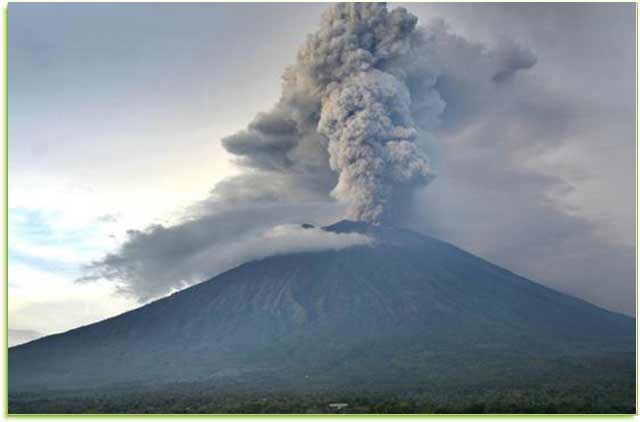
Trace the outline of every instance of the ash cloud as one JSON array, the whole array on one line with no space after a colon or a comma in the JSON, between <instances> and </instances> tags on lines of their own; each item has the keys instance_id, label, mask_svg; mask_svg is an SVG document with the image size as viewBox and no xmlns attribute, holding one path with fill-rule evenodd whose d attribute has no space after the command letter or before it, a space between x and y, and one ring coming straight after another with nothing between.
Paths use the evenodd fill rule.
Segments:
<instances>
[{"instance_id":1,"label":"ash cloud","mask_svg":"<svg viewBox=\"0 0 640 422\"><path fill-rule=\"evenodd\" d=\"M371 245L374 239L355 233L331 233L315 227L303 227L299 224L279 224L293 219L292 209L269 205L256 208L254 203L250 209L237 209L232 212L214 215L170 227L153 226L143 231L130 231L126 242L120 250L89 266L85 281L101 278L117 282L121 292L143 302L159 297L204 280L249 261L282 254L344 249L349 247ZM301 214L313 217L312 204L296 209ZM321 207L316 212L328 210Z\"/></svg>"},{"instance_id":2,"label":"ash cloud","mask_svg":"<svg viewBox=\"0 0 640 422\"><path fill-rule=\"evenodd\" d=\"M284 72L281 98L272 111L258 114L246 130L223 139L226 150L239 157L239 162L249 168L281 173L320 174L325 187L330 186L330 195L347 205L347 218L375 222L392 222L415 187L426 185L436 177L427 150L432 138L430 131L438 124L447 104L437 85L452 68L452 57L459 60L461 55L467 56L464 67L484 69L478 76L499 82L509 79L519 70L532 67L536 62L533 53L513 42L506 42L494 52L449 33L442 21L427 28L418 27L416 17L403 8L388 10L385 3L343 3L333 7L324 14L319 30L309 36L297 55L297 61ZM465 89L453 79L453 88Z\"/></svg>"},{"instance_id":3,"label":"ash cloud","mask_svg":"<svg viewBox=\"0 0 640 422\"><path fill-rule=\"evenodd\" d=\"M624 11L602 6L529 6L411 5L413 11L429 6L455 17L467 9L473 26L488 25L500 35L494 44L478 42L454 33L443 19L427 20L438 13L423 13L420 27L408 11L388 11L383 5L339 5L327 12L320 29L303 44L296 62L284 72L281 98L270 111L258 114L246 129L223 140L226 149L235 156L245 173L218 184L208 199L194 205L180 223L134 231L121 248L93 265L92 270L122 284L122 289L144 301L214 276L232 262L251 259L253 245L236 240L261 236L275 226L297 223L327 224L348 216L400 225L436 235L535 280L603 306L633 314L634 240L623 241L604 224L620 218L594 219L581 215L583 203L569 207L563 199L574 196L583 186L561 171L540 164L545 156L577 151L561 161L563 171L588 151L578 167L588 177L591 170L605 169L607 157L615 157L616 171L599 172L590 178L604 181L589 197L613 204L612 211L634 209L632 183L626 188L623 175L608 182L633 151L633 95L625 95L635 78L620 73L623 68L633 69L633 60L625 67L614 45L624 38L616 23L623 22ZM538 22L550 22L543 31ZM558 47L564 60L554 55ZM293 243L289 253L301 246Z\"/></svg>"},{"instance_id":4,"label":"ash cloud","mask_svg":"<svg viewBox=\"0 0 640 422\"><path fill-rule=\"evenodd\" d=\"M293 203L280 196L276 199L267 195L259 197L248 195L249 200L224 196L225 189L219 192L214 191L212 197L192 206L181 223L170 225L157 224L142 230L129 230L125 241L119 249L88 265L81 282L90 282L97 279L107 279L116 283L121 292L144 302L207 279L244 262L258 257L258 245L268 256L271 247L279 253L300 251L318 243L315 238L306 243L308 236L296 241L291 236L267 239L260 237L275 227L294 222L319 224L340 218L342 210L334 204L327 202L316 202L310 199L301 203ZM260 244L255 242L260 238L264 241ZM328 249L336 245L329 243ZM286 240L290 241L287 249Z\"/></svg>"},{"instance_id":5,"label":"ash cloud","mask_svg":"<svg viewBox=\"0 0 640 422\"><path fill-rule=\"evenodd\" d=\"M508 78L472 78L472 72L485 72L488 68L464 66L465 57L479 54L478 49L469 48L449 61L459 63L444 74L447 78L439 83L439 91L448 104L436 131L438 180L418 194L408 226L448 240L493 262L546 285L605 307L631 315L635 315L635 229L635 135L634 59L635 13L633 5L614 4L503 4L485 5L432 3L411 6L420 17L444 16L461 30L496 40L493 56L506 72L510 67L506 63L526 63L526 52L519 60L497 58L528 47L511 41L524 39L537 58L531 72L511 74ZM466 80L474 85L461 90Z\"/></svg>"},{"instance_id":6,"label":"ash cloud","mask_svg":"<svg viewBox=\"0 0 640 422\"><path fill-rule=\"evenodd\" d=\"M502 37L500 40L493 54L496 61L499 65L499 69L492 78L496 82L503 82L509 80L518 71L522 69L527 69L532 67L537 63L537 58L532 51L520 45L513 40Z\"/></svg>"}]
</instances>

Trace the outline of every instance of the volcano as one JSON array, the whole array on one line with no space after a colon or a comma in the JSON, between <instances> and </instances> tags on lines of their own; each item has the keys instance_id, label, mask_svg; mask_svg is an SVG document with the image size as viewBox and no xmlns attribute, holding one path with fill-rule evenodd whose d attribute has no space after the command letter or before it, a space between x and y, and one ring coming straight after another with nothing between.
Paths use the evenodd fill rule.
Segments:
<instances>
[{"instance_id":1,"label":"volcano","mask_svg":"<svg viewBox=\"0 0 640 422\"><path fill-rule=\"evenodd\" d=\"M160 385L186 381L222 386L307 391L318 389L411 391L429 387L458 389L472 386L512 386L516 383L575 382L581 383L634 382L635 320L537 284L440 240L407 230L345 220L322 229L338 233L357 232L371 237L374 242L345 249L280 255L246 263L211 279L121 315L60 334L49 336L9 349L9 393L73 389Z\"/></svg>"}]
</instances>

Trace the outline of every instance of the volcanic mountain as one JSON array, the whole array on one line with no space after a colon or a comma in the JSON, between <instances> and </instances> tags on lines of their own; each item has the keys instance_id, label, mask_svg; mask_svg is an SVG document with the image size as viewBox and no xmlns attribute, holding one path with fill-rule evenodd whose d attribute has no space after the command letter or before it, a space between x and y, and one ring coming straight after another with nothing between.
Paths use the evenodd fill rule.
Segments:
<instances>
[{"instance_id":1,"label":"volcanic mountain","mask_svg":"<svg viewBox=\"0 0 640 422\"><path fill-rule=\"evenodd\" d=\"M345 220L322 229L336 233L357 232L371 237L374 242L345 249L278 255L240 265L209 280L113 318L9 349L9 392L112 387L122 385L160 385L173 382L202 382L225 386L245 385L255 389L311 390L316 388L407 391L428 386L512 385L517 382L604 382L613 378L634 383L635 323L633 318L614 313L532 282L442 241L406 230Z\"/></svg>"}]
</instances>

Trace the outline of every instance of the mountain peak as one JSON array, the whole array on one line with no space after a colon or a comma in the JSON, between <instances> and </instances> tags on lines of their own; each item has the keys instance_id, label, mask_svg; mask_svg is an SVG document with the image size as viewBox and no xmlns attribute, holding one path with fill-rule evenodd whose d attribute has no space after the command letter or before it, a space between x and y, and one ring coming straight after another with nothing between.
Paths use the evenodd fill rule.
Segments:
<instances>
[{"instance_id":1,"label":"mountain peak","mask_svg":"<svg viewBox=\"0 0 640 422\"><path fill-rule=\"evenodd\" d=\"M370 231L376 227L372 224L364 221L356 221L345 219L328 226L323 227L324 230L337 233L347 233L352 232L361 233L365 233Z\"/></svg>"},{"instance_id":2,"label":"mountain peak","mask_svg":"<svg viewBox=\"0 0 640 422\"><path fill-rule=\"evenodd\" d=\"M431 242L435 240L428 236L422 235L409 230L392 226L379 225L363 221L356 221L345 219L328 226L322 227L323 230L336 233L355 233L367 235L388 246L394 245L399 247L400 245L407 246L412 245L416 246L423 242Z\"/></svg>"}]
</instances>

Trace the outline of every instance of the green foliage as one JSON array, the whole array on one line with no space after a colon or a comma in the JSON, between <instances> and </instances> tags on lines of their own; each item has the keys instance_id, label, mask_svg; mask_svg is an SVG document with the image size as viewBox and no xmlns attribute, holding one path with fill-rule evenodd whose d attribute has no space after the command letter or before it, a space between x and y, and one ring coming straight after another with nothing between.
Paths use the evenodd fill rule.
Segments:
<instances>
[{"instance_id":1,"label":"green foliage","mask_svg":"<svg viewBox=\"0 0 640 422\"><path fill-rule=\"evenodd\" d=\"M52 414L189 414L309 414L332 413L395 414L539 414L543 413L560 414L635 414L635 386L632 378L627 382L603 382L587 384L559 378L555 384L523 385L504 386L480 385L476 387L456 388L445 385L438 385L431 389L401 394L390 392L338 392L320 391L304 394L280 391L269 391L237 388L232 390L194 383L174 385L156 389L125 389L104 391L80 392L18 393L9 396L9 414L41 413ZM329 403L348 403L348 407L338 410L329 407Z\"/></svg>"}]
</instances>

